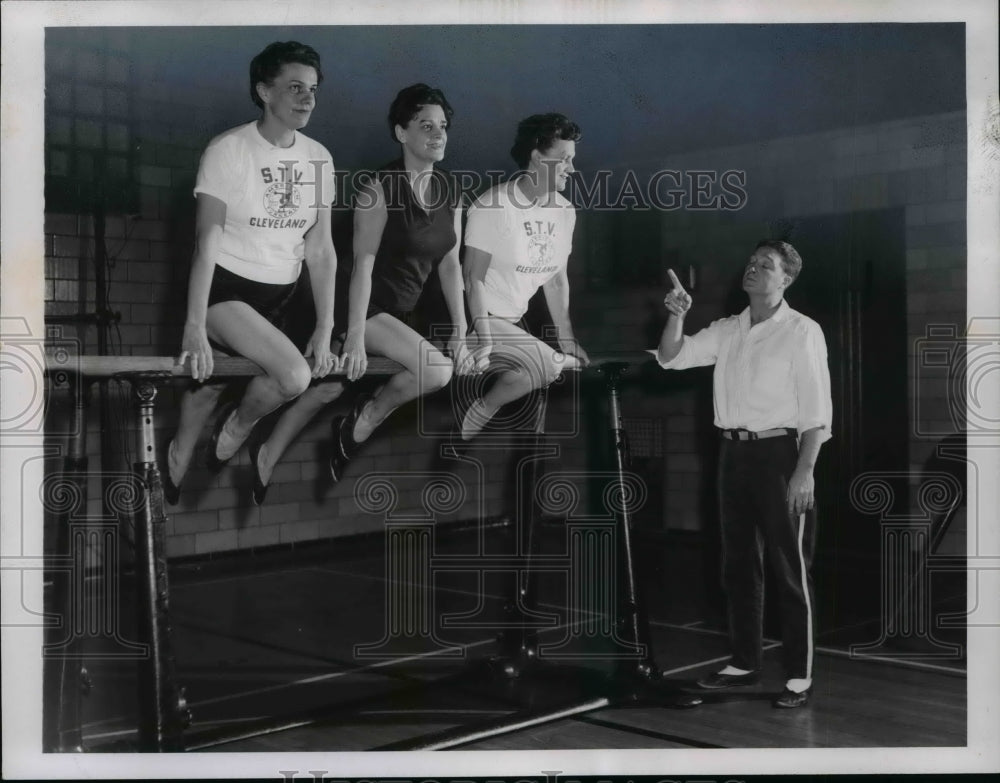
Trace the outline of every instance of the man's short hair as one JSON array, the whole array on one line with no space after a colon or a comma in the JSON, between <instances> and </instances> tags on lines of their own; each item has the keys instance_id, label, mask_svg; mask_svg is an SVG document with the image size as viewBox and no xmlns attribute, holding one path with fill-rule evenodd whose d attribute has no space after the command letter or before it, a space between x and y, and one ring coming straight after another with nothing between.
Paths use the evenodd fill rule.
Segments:
<instances>
[{"instance_id":1,"label":"man's short hair","mask_svg":"<svg viewBox=\"0 0 1000 783\"><path fill-rule=\"evenodd\" d=\"M320 56L313 47L294 41L274 42L254 57L250 64L250 96L257 107L263 110L264 104L257 92L256 85L261 82L269 86L278 75L285 64L296 63L314 68L317 75L317 83L321 83L323 79L320 63Z\"/></svg>"},{"instance_id":2,"label":"man's short hair","mask_svg":"<svg viewBox=\"0 0 1000 783\"><path fill-rule=\"evenodd\" d=\"M799 254L792 245L785 241L764 239L759 242L755 249L767 248L775 251L780 257L784 273L790 277L793 283L800 273L802 268L802 260Z\"/></svg>"},{"instance_id":3,"label":"man's short hair","mask_svg":"<svg viewBox=\"0 0 1000 783\"><path fill-rule=\"evenodd\" d=\"M530 159L531 152L536 149L542 152L549 150L557 140L578 141L582 134L580 127L560 113L550 113L529 116L519 123L515 140L510 152L520 169L526 169Z\"/></svg>"}]
</instances>

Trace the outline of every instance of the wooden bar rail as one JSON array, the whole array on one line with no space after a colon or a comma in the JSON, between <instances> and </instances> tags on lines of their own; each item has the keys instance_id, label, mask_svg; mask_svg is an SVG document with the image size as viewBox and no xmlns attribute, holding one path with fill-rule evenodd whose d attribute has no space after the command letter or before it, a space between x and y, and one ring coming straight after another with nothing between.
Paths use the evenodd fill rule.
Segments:
<instances>
[{"instance_id":1,"label":"wooden bar rail","mask_svg":"<svg viewBox=\"0 0 1000 783\"><path fill-rule=\"evenodd\" d=\"M165 540L166 519L161 474L157 463L155 402L160 385L190 376L189 366L177 364L175 357L77 355L58 348L46 352L46 371L51 377L72 376L84 381L68 384L75 398L73 427L64 467L66 475L74 478L85 498L87 480L86 461L78 458L86 453L86 417L91 382L112 377L130 381L139 424L139 448L134 470L142 483L146 500L135 514L138 641L148 646L150 655L139 663L138 692L140 711L138 731L139 750L159 752L185 750L185 732L191 720L182 688L178 685L172 652ZM86 676L80 661L47 660L46 680L62 683L55 704L46 705L46 750L57 752L83 750L79 726L78 688ZM647 684L656 677L645 619L638 607L626 508L618 521L625 547L618 547L618 556L624 579L620 617L624 618L629 642L646 653L617 673L631 693L635 683ZM593 355L587 371L597 370L605 377L618 477L625 497L623 469L624 442L618 381L630 365L652 361L649 351ZM216 358L212 379L261 375L264 370L249 360L227 356ZM515 669L534 659L531 638L509 638L501 651ZM74 608L64 580L56 580L52 604L68 621ZM397 363L381 357L370 358L366 375L379 376L392 375L403 368ZM544 408L542 404L534 430L536 436L544 432ZM518 725L524 716L518 715L513 721L501 722L506 726ZM498 726L490 728L496 733L512 729ZM530 584L521 599L531 598ZM345 373L341 370L326 377L333 379ZM583 711L597 708L585 701Z\"/></svg>"},{"instance_id":2,"label":"wooden bar rail","mask_svg":"<svg viewBox=\"0 0 1000 783\"><path fill-rule=\"evenodd\" d=\"M46 372L58 372L75 373L88 378L106 378L128 373L138 374L161 375L165 377L190 377L189 364L176 364L176 356L103 356L46 351ZM260 375L264 372L257 364L245 358L224 356L215 358L213 377L243 377ZM598 354L591 357L591 365L586 369L598 369L612 363L635 364L653 360L651 354L645 351L632 351L612 354ZM371 356L368 360L367 375L377 376L390 375L404 369L398 363L383 357ZM344 370L333 372L328 377L343 376ZM306 360L312 368L313 362L311 357Z\"/></svg>"}]
</instances>

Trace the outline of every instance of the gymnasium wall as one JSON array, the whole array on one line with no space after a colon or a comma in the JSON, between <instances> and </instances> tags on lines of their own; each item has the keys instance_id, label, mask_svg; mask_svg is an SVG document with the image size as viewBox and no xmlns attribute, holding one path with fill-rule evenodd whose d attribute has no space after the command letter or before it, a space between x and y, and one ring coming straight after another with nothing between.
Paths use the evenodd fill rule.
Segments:
<instances>
[{"instance_id":1,"label":"gymnasium wall","mask_svg":"<svg viewBox=\"0 0 1000 783\"><path fill-rule=\"evenodd\" d=\"M748 201L740 212L661 212L645 241L666 264L650 266L644 283L608 287L616 265L641 262L612 240L632 215L629 211L580 213L573 260L573 312L580 340L591 352L610 352L652 346L662 322L665 265L696 268L694 328L724 314L731 276L758 237L768 234L777 218L893 207L903 207L906 217L906 296L909 378L915 394L904 401L910 411L909 468L917 476L941 437L955 429L944 384L916 364L919 343L931 325L947 325L964 333L966 275L964 114L954 113L668 157L661 164L681 171L746 165ZM376 529L380 520L357 509L350 480L319 501L314 498L320 464L316 457L330 416L325 416L309 429L277 470L268 504L261 510L246 507L244 464L226 470L217 480L193 475L183 504L171 514L168 543L172 554L193 554ZM144 184L145 199L160 206L139 218L109 216L108 244L116 252L114 307L122 311L122 351L134 354L173 353L178 337L190 234L170 231L175 215L166 208L193 177L193 154L184 168L150 164L169 185ZM659 435L644 454L646 479L658 485L649 502L661 503L663 527L697 531L709 513L711 444L710 374L706 369L671 375L648 368L624 392L625 423L641 435L654 427ZM445 391L419 411L401 412L354 465L355 472L425 470L435 463L438 442L413 436L420 414L443 423L449 414L453 398ZM48 312L67 312L80 306L72 290L81 285L75 273L92 242L87 219L52 212L46 215ZM454 516L471 513L475 503L484 502L488 515L503 515L507 476L502 460L486 448L481 455L487 468L486 483ZM571 382L554 394L553 414L573 428L574 410L588 398ZM587 440L560 440L565 467L588 466ZM603 427L599 400L591 400L585 419ZM161 403L166 426L174 408L169 395ZM97 457L96 438L91 438L92 459Z\"/></svg>"},{"instance_id":2,"label":"gymnasium wall","mask_svg":"<svg viewBox=\"0 0 1000 783\"><path fill-rule=\"evenodd\" d=\"M928 366L924 358L929 328L951 330L960 337L966 330L966 145L964 112L955 112L689 153L664 156L658 164L667 171L746 171L747 204L740 210L675 210L637 218L647 231L641 242L619 227L628 218L615 213L582 214L578 225L575 306L580 312L601 312L601 321L584 320L580 329L582 342L593 350L622 350L642 343L651 346L663 323L661 300L668 287L665 269L671 265L684 281L687 267L694 267L697 284L693 295L696 305L687 321L692 330L743 307L746 300L732 297L732 283L758 238L788 233L794 245L796 221L816 217L901 208L905 216L905 286L907 393L898 403L906 407L909 432L907 439L908 462L892 468L912 473L914 485L940 441L963 430L965 421L954 417L955 393L947 388L945 368ZM667 527L695 530L714 512L709 486L714 478L710 371L696 370L668 374L658 383L647 378L626 399L626 410L638 428L654 419L663 431L663 518ZM640 265L639 283L605 292L615 267ZM600 285L586 286L587 269L599 276ZM795 308L798 290L793 285L787 296ZM810 275L809 256L804 258L803 282Z\"/></svg>"},{"instance_id":3,"label":"gymnasium wall","mask_svg":"<svg viewBox=\"0 0 1000 783\"><path fill-rule=\"evenodd\" d=\"M912 361L929 325L951 325L961 335L965 325L966 254L965 249L966 149L964 111L954 111L762 139L746 144L633 157L628 149L614 162L611 195L616 198L626 170L651 171L744 171L746 203L738 209L645 209L633 199L580 210L571 267L573 316L579 339L591 353L652 347L662 325L666 267L696 271L694 327L730 312L732 275L760 237L785 230L797 218L891 208L905 212L907 352ZM176 354L180 338L193 233L193 184L201 151L213 134L249 116L247 99L230 84L210 78L181 83L142 55L140 41L112 30L102 48L51 50L47 73L45 314L55 316L94 310L95 203L103 204L110 308L121 313L110 348L127 356ZM379 530L386 515L359 508L355 495L357 479L372 471L403 474L396 514L427 513L420 472L452 473L465 488L464 497L430 511L440 521L503 516L511 512L512 486L505 452L482 442L463 460L448 460L440 450L458 392L444 391L394 416L355 463L348 480L333 488L324 486L321 454L334 408L310 426L276 471L266 506L249 506L246 453L216 477L197 469L186 479L183 503L169 512L167 547L169 556L201 555ZM623 391L625 417L633 445L633 470L644 478L649 492L638 522L646 528L697 531L712 523L713 437L709 371L666 374L652 366L633 374ZM598 385L571 378L552 392L550 419L560 456L545 468L570 473L605 469L606 413ZM908 362L914 392L905 399L912 428L907 438L908 470L919 471L941 437L955 430L942 380ZM348 118L318 117L308 132L322 141L355 133L366 157L344 161L330 142L339 166L374 165L394 154L378 117L346 112ZM91 410L89 448L92 469L101 464L98 435L103 425L114 437L104 470L125 470L134 457L134 422L116 417L101 423L96 404ZM174 429L177 396L175 388L160 395L160 446ZM62 335L96 351L95 327L62 326ZM66 395L57 390L52 397L52 421L68 414ZM89 513L100 516L100 488L96 477L90 490ZM118 401L128 395L113 382L106 393Z\"/></svg>"}]
</instances>

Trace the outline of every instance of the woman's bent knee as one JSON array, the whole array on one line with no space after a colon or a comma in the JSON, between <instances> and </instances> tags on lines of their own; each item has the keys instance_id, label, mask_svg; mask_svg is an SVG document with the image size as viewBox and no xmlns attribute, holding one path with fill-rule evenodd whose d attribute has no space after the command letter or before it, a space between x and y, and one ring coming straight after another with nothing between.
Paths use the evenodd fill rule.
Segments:
<instances>
[{"instance_id":1,"label":"woman's bent knee","mask_svg":"<svg viewBox=\"0 0 1000 783\"><path fill-rule=\"evenodd\" d=\"M294 364L274 377L281 393L287 399L292 399L298 397L309 387L311 380L311 372L307 363L303 360Z\"/></svg>"},{"instance_id":2,"label":"woman's bent knee","mask_svg":"<svg viewBox=\"0 0 1000 783\"><path fill-rule=\"evenodd\" d=\"M551 360L546 366L543 380L546 387L559 379L563 369L563 364L556 359Z\"/></svg>"},{"instance_id":3,"label":"woman's bent knee","mask_svg":"<svg viewBox=\"0 0 1000 783\"><path fill-rule=\"evenodd\" d=\"M451 380L453 373L453 369L451 365L442 363L423 368L421 380L421 387L424 394L430 393L444 388Z\"/></svg>"}]
</instances>

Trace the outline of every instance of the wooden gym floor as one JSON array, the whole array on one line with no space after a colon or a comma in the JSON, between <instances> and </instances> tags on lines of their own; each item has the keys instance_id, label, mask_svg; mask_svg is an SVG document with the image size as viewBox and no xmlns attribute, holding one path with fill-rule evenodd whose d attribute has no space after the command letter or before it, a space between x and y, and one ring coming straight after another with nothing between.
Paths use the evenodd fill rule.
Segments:
<instances>
[{"instance_id":1,"label":"wooden gym floor","mask_svg":"<svg viewBox=\"0 0 1000 783\"><path fill-rule=\"evenodd\" d=\"M512 584L499 576L456 571L436 575L432 602L438 638L388 645L393 657L359 657L354 646L378 643L385 635L387 578L381 536L297 548L291 552L236 556L172 565L170 608L178 676L193 715L188 748L221 752L348 751L375 749L508 714L522 706L544 706L583 695L591 674L609 671L607 659L575 657L542 664L520 683L488 681L481 663L496 650L497 622ZM462 750L964 746L966 742L966 684L962 628L884 640L861 658L849 648L881 641L878 601L863 603L847 587L878 596L878 586L858 584L857 575L838 575L817 564L817 645L813 698L805 709L773 710L769 702L783 687L779 644L768 618L762 683L704 697L706 703L689 710L649 703L620 704L464 746ZM651 642L656 662L667 678L682 684L720 667L728 652L711 552L690 538L636 534L641 589L649 608ZM84 738L87 749L130 750L136 720L134 662L101 656L119 643L90 643L93 656L86 663L94 688L84 702ZM540 609L549 612L539 643L552 645L567 635L566 584L559 574L545 574L539 580ZM964 610L963 574L933 579L934 614ZM479 533L469 528L436 531L436 554L470 553ZM462 613L483 620L480 627L441 627L440 618ZM252 730L278 716L300 725L280 732L258 733ZM542 547L558 547L565 540L559 528L545 528ZM582 655L601 647L585 640L571 643L565 651ZM493 527L485 532L486 544L504 540L505 530ZM249 736L219 745L213 742L242 732Z\"/></svg>"}]
</instances>

